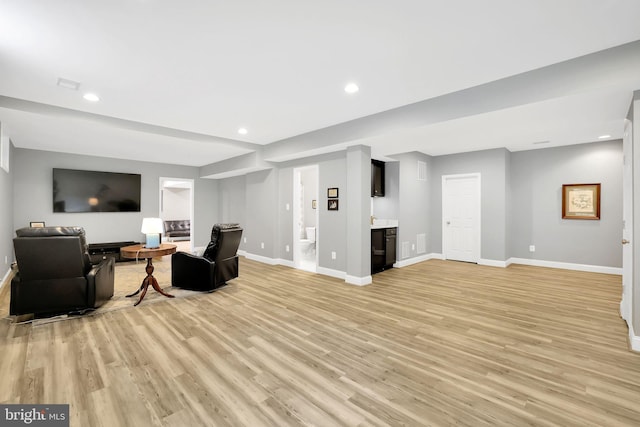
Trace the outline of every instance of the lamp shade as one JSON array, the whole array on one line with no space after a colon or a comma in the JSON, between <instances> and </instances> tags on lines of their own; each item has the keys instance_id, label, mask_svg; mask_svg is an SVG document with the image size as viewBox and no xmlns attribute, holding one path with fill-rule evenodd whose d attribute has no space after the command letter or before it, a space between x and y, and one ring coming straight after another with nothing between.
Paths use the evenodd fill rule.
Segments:
<instances>
[{"instance_id":1,"label":"lamp shade","mask_svg":"<svg viewBox=\"0 0 640 427\"><path fill-rule=\"evenodd\" d=\"M160 234L164 232L163 223L161 218L143 218L141 230L142 234Z\"/></svg>"}]
</instances>

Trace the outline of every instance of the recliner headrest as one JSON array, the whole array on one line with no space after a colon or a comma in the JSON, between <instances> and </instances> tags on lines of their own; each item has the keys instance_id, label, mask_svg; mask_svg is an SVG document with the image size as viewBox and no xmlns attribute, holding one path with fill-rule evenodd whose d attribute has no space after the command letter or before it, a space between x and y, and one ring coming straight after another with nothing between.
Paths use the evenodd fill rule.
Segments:
<instances>
[{"instance_id":1,"label":"recliner headrest","mask_svg":"<svg viewBox=\"0 0 640 427\"><path fill-rule=\"evenodd\" d=\"M50 227L26 227L16 230L16 237L39 237L62 236L85 236L85 232L82 227L74 226L54 226Z\"/></svg>"}]
</instances>

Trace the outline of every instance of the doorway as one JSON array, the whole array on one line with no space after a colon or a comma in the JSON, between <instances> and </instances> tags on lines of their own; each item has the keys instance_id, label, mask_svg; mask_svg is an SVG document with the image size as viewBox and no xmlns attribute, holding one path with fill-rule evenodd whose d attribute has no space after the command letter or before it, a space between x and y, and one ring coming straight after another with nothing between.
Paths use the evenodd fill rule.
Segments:
<instances>
[{"instance_id":1,"label":"doorway","mask_svg":"<svg viewBox=\"0 0 640 427\"><path fill-rule=\"evenodd\" d=\"M475 174L447 175L442 177L442 223L443 254L445 259L477 263L480 258L481 231L480 226L480 206L481 202L480 189L480 173Z\"/></svg>"},{"instance_id":2,"label":"doorway","mask_svg":"<svg viewBox=\"0 0 640 427\"><path fill-rule=\"evenodd\" d=\"M319 224L318 217L319 208L318 197L318 183L319 169L317 165L313 165L294 169L293 174L294 181L293 186L293 259L295 268L313 272L316 272L317 268Z\"/></svg>"},{"instance_id":3,"label":"doorway","mask_svg":"<svg viewBox=\"0 0 640 427\"><path fill-rule=\"evenodd\" d=\"M181 221L188 220L190 225L190 231L189 236L184 236L175 238L171 238L171 243L177 245L179 251L192 253L194 249L194 240L192 234L194 227L194 179L160 177L160 192L159 199L160 203L159 212L159 217L164 221ZM167 243L170 239L163 236L163 242Z\"/></svg>"}]
</instances>

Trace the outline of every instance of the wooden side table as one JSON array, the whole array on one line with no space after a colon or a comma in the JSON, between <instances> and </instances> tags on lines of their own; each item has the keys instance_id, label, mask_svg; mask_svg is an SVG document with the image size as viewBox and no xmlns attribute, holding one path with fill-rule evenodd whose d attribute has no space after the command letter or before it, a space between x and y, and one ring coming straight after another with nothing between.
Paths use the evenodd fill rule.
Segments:
<instances>
[{"instance_id":1,"label":"wooden side table","mask_svg":"<svg viewBox=\"0 0 640 427\"><path fill-rule=\"evenodd\" d=\"M162 244L157 248L146 248L141 244L127 246L120 248L120 253L122 257L130 259L147 258L147 263L145 269L147 275L144 279L139 289L126 297L131 297L136 295L142 291L142 292L138 300L133 306L137 306L143 299L150 284L157 292L172 299L174 296L164 292L159 286L157 281L153 276L154 267L152 263L152 258L172 254L176 252L177 245L169 244Z\"/></svg>"}]
</instances>

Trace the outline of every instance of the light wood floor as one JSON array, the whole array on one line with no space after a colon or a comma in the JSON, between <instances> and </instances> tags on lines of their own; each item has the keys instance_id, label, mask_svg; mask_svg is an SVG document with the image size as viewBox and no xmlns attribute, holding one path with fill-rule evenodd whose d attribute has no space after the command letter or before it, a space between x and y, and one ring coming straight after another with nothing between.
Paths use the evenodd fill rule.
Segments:
<instances>
[{"instance_id":1,"label":"light wood floor","mask_svg":"<svg viewBox=\"0 0 640 427\"><path fill-rule=\"evenodd\" d=\"M0 403L70 403L72 426L282 426L295 425L334 426L496 426L640 426L640 354L628 351L627 328L617 313L621 290L621 277L514 265L505 269L434 260L374 275L374 284L364 287L348 286L341 280L241 259L241 276L220 291L82 318L37 326L0 323ZM0 298L8 299L5 285Z\"/></svg>"}]
</instances>

